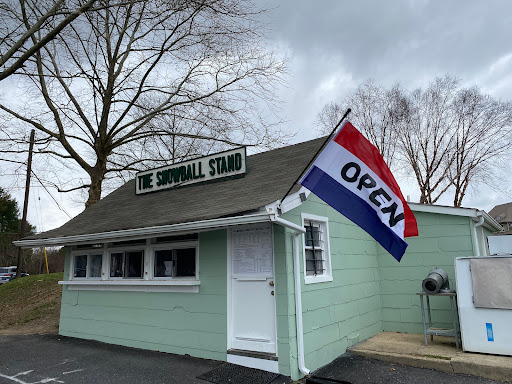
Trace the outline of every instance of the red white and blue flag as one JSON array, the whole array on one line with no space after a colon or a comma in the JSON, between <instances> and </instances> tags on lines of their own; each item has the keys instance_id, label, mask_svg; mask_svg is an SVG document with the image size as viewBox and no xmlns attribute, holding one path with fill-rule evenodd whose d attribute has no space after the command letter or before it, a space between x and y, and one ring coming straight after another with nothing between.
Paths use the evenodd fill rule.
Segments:
<instances>
[{"instance_id":1,"label":"red white and blue flag","mask_svg":"<svg viewBox=\"0 0 512 384\"><path fill-rule=\"evenodd\" d=\"M417 223L411 210L404 199L397 183L377 148L372 144L349 122L345 122L339 132L326 146L303 177L300 179L300 183L328 204L366 231L396 259L400 261L407 247L404 237L418 236Z\"/></svg>"}]
</instances>

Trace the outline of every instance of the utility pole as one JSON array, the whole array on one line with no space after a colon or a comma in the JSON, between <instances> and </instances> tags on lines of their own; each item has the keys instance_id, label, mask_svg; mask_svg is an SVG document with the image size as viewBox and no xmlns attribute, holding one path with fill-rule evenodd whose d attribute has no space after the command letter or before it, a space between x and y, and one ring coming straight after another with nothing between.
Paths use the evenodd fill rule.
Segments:
<instances>
[{"instance_id":1,"label":"utility pole","mask_svg":"<svg viewBox=\"0 0 512 384\"><path fill-rule=\"evenodd\" d=\"M29 197L30 182L31 172L32 156L34 143L35 130L32 129L30 137L29 151L27 167L27 172L26 181L24 202L22 219L21 224L21 229L20 240L24 238L26 233L26 221L28 205ZM20 277L22 272L23 260L22 256L23 250L20 246L19 248L18 253L17 269L16 278Z\"/></svg>"}]
</instances>

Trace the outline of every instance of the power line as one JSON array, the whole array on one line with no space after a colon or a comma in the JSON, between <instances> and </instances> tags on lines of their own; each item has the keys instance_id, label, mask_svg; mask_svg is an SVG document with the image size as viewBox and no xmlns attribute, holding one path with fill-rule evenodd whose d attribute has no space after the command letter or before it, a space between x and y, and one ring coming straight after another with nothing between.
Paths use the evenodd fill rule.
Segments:
<instances>
[{"instance_id":1,"label":"power line","mask_svg":"<svg viewBox=\"0 0 512 384\"><path fill-rule=\"evenodd\" d=\"M37 175L33 172L34 175L41 185L52 199L55 203L59 209L67 215L70 220L72 217L59 203L50 192L47 188L42 182Z\"/></svg>"}]
</instances>

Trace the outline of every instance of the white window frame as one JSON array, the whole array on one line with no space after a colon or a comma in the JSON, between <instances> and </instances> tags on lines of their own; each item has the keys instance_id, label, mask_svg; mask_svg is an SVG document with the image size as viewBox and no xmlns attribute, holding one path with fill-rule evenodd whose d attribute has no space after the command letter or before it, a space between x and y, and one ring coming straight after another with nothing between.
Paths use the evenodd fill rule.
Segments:
<instances>
[{"instance_id":1,"label":"white window frame","mask_svg":"<svg viewBox=\"0 0 512 384\"><path fill-rule=\"evenodd\" d=\"M306 271L306 251L305 232L302 236L303 262L303 267L305 284L309 284L333 281L331 263L330 244L329 227L328 218L311 214L301 213L302 225L305 229L307 223L310 221L320 225L325 238L324 243L324 273L320 275L307 276Z\"/></svg>"},{"instance_id":2,"label":"white window frame","mask_svg":"<svg viewBox=\"0 0 512 384\"><path fill-rule=\"evenodd\" d=\"M144 280L145 272L145 267L146 253L145 245L135 245L137 246L115 247L107 248L107 280ZM126 253L129 252L142 252L142 277L114 277L110 276L111 270L111 265L112 261L111 256L114 253ZM123 265L125 261L125 256L123 254Z\"/></svg>"},{"instance_id":3,"label":"white window frame","mask_svg":"<svg viewBox=\"0 0 512 384\"><path fill-rule=\"evenodd\" d=\"M194 280L198 280L199 272L198 274L199 266L199 245L198 241L186 242L176 242L164 243L152 244L150 253L151 257L149 264L150 268L150 275L152 280L161 280L165 281L174 280L178 281L180 280L189 281ZM183 249L188 249L193 247L195 250L195 276L169 277L159 277L155 276L155 267L156 251L166 250Z\"/></svg>"},{"instance_id":4,"label":"white window frame","mask_svg":"<svg viewBox=\"0 0 512 384\"><path fill-rule=\"evenodd\" d=\"M147 238L145 244L110 247L111 244L105 243L103 248L95 248L75 249L71 250L71 256L68 280L59 282L59 284L67 286L69 290L123 291L166 292L198 293L200 284L199 277L199 241L180 241L165 243L156 243L156 238ZM180 248L195 248L195 276L177 277L154 277L154 270L155 250L178 249ZM119 253L141 251L143 255L143 278L133 277L110 277L111 263L111 253ZM86 276L89 274L90 258L93 254L102 254L102 271L100 277L74 277L75 256L88 255Z\"/></svg>"},{"instance_id":5,"label":"white window frame","mask_svg":"<svg viewBox=\"0 0 512 384\"><path fill-rule=\"evenodd\" d=\"M104 265L105 259L104 255L103 248L99 248L97 249L92 249L76 250L72 251L71 256L70 268L69 277L70 280L81 280L79 281L88 280L101 280L104 269ZM102 255L102 260L101 275L98 277L90 277L90 264L91 266L90 260L92 255ZM75 261L77 256L87 256L87 260L86 277L74 277L75 265Z\"/></svg>"}]
</instances>

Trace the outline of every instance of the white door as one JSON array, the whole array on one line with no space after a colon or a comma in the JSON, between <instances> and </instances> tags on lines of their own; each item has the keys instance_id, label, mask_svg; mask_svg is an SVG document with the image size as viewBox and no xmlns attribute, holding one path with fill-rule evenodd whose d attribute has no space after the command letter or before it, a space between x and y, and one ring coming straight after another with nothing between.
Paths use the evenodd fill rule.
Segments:
<instances>
[{"instance_id":1,"label":"white door","mask_svg":"<svg viewBox=\"0 0 512 384\"><path fill-rule=\"evenodd\" d=\"M274 277L272 241L272 228L270 223L234 227L231 231L230 243L230 268L228 290L229 309L228 314L228 349L235 349L271 353L276 354L276 329Z\"/></svg>"}]
</instances>

